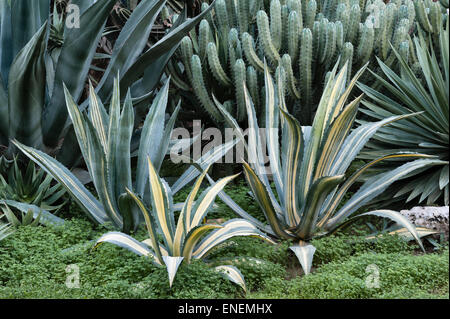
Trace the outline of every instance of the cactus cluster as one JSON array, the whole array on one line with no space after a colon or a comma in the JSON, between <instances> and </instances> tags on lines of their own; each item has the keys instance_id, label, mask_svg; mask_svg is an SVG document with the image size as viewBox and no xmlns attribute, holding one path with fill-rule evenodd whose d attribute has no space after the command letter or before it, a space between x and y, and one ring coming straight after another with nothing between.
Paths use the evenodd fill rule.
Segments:
<instances>
[{"instance_id":1,"label":"cactus cluster","mask_svg":"<svg viewBox=\"0 0 450 319\"><path fill-rule=\"evenodd\" d=\"M395 70L395 57L391 45L395 48L414 65L418 66L418 61L412 45L411 35L419 29L429 33L437 33L443 21L445 9L440 3L429 0L393 0L387 3L382 0L217 0L214 9L189 36L185 37L179 50L167 68L178 89L193 93L204 109L217 124L222 120L213 100L213 95L233 113L239 122L245 119L245 105L243 88L240 83L245 82L257 110L262 108L264 101L264 64L267 63L273 74L279 73L278 80L283 81L286 97L292 100L293 112L305 124L311 123L319 94L327 78L327 74L338 61L341 66L348 62L348 81L354 76L354 71L369 62L372 69L377 71L376 57ZM368 83L376 79L368 72L360 81ZM205 1L202 7L206 9L208 5Z\"/></svg>"}]
</instances>

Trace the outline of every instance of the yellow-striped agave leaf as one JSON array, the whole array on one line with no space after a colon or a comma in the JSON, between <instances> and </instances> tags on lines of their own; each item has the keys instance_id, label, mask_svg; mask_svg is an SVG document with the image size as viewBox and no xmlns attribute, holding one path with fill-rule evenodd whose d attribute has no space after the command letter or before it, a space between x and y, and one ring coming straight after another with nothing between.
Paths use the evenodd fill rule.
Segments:
<instances>
[{"instance_id":1,"label":"yellow-striped agave leaf","mask_svg":"<svg viewBox=\"0 0 450 319\"><path fill-rule=\"evenodd\" d=\"M361 95L345 107L345 108L332 123L327 133L326 139L323 141L321 149L322 149L317 165L314 178L314 181L323 176L328 176L332 164L346 138L351 130L357 114L359 104L363 95Z\"/></svg>"},{"instance_id":2,"label":"yellow-striped agave leaf","mask_svg":"<svg viewBox=\"0 0 450 319\"><path fill-rule=\"evenodd\" d=\"M148 159L148 166L150 185L150 191L153 211L152 212L163 235L163 238L170 253L173 253L173 242L175 234L175 225L172 207L173 206L171 193L167 183L160 178L157 173L149 157Z\"/></svg>"},{"instance_id":3,"label":"yellow-striped agave leaf","mask_svg":"<svg viewBox=\"0 0 450 319\"><path fill-rule=\"evenodd\" d=\"M275 236L275 234L270 226L264 224L260 221L252 216L243 209L228 195L223 191L221 191L218 195L219 198L230 208L240 217L249 221L257 227L264 232L273 236ZM211 177L207 175L208 181L209 179L210 184L214 184L215 182L214 181Z\"/></svg>"},{"instance_id":4,"label":"yellow-striped agave leaf","mask_svg":"<svg viewBox=\"0 0 450 319\"><path fill-rule=\"evenodd\" d=\"M318 223L318 227L322 227L328 220L332 215L339 204L343 199L345 195L351 186L357 181L360 176L370 168L380 162L387 159L402 158L433 158L433 156L422 154L412 153L408 153L404 153L390 154L379 158L368 163L362 167L357 170L352 176L348 178L332 197L329 198L329 202L324 205L323 210L324 215L321 218L320 222Z\"/></svg>"},{"instance_id":5,"label":"yellow-striped agave leaf","mask_svg":"<svg viewBox=\"0 0 450 319\"><path fill-rule=\"evenodd\" d=\"M147 208L143 201L134 193L127 188L127 193L131 196L140 210L144 217L145 222L148 234L149 234L149 238L152 242L151 246L154 250L157 258L159 262L163 262L159 243L157 239L156 223L152 214Z\"/></svg>"},{"instance_id":6,"label":"yellow-striped agave leaf","mask_svg":"<svg viewBox=\"0 0 450 319\"><path fill-rule=\"evenodd\" d=\"M15 140L11 142L18 147L24 154L42 168L47 173L60 183L78 204L87 214L87 215L100 224L104 224L110 220L102 205L85 187L67 168L50 156L42 152L26 146Z\"/></svg>"},{"instance_id":7,"label":"yellow-striped agave leaf","mask_svg":"<svg viewBox=\"0 0 450 319\"><path fill-rule=\"evenodd\" d=\"M205 237L195 248L193 254L193 258L199 259L205 257L208 252L216 246L233 237L240 236L246 236L257 237L267 241L271 243L274 243L270 238L258 230L258 228L248 221L241 219L232 219L221 225L223 227L212 232Z\"/></svg>"},{"instance_id":8,"label":"yellow-striped agave leaf","mask_svg":"<svg viewBox=\"0 0 450 319\"><path fill-rule=\"evenodd\" d=\"M386 218L390 219L395 222L399 225L407 229L408 231L418 243L421 249L425 252L423 245L420 239L420 236L415 227L407 218L398 212L391 210L377 210L371 211L366 213L360 214L350 219L343 224L336 228L346 227L349 223L350 224L361 218L368 216L377 216L382 218Z\"/></svg>"},{"instance_id":9,"label":"yellow-striped agave leaf","mask_svg":"<svg viewBox=\"0 0 450 319\"><path fill-rule=\"evenodd\" d=\"M306 275L307 275L311 272L312 262L316 249L313 245L300 241L301 242L297 245L291 246L290 249L294 252L300 263L305 274Z\"/></svg>"},{"instance_id":10,"label":"yellow-striped agave leaf","mask_svg":"<svg viewBox=\"0 0 450 319\"><path fill-rule=\"evenodd\" d=\"M258 204L261 208L274 233L281 238L289 239L293 238L293 236L284 231L288 227L284 221L279 218L274 207L271 199L269 195L265 186L253 170L248 164L244 162L244 171L246 179L249 185L254 197Z\"/></svg>"},{"instance_id":11,"label":"yellow-striped agave leaf","mask_svg":"<svg viewBox=\"0 0 450 319\"><path fill-rule=\"evenodd\" d=\"M300 123L291 115L283 110L279 109L287 124L287 138L288 142L287 151L285 155L285 162L283 163L284 199L284 207L287 215L286 217L286 221L291 228L300 222L300 204L298 201L299 197L298 192L298 185L303 182L299 180L300 166L303 154L304 142Z\"/></svg>"},{"instance_id":12,"label":"yellow-striped agave leaf","mask_svg":"<svg viewBox=\"0 0 450 319\"><path fill-rule=\"evenodd\" d=\"M209 170L210 166L209 165L197 179L183 206L180 217L183 221L182 225L184 226L184 232L186 233L190 231L191 227L191 223L193 219L194 211L193 213L194 202L200 189L202 183L206 175ZM180 221L177 226L177 233L181 231ZM196 225L192 226L195 227Z\"/></svg>"},{"instance_id":13,"label":"yellow-striped agave leaf","mask_svg":"<svg viewBox=\"0 0 450 319\"><path fill-rule=\"evenodd\" d=\"M96 242L94 249L98 248L102 244L106 242L113 244L126 249L138 255L143 256L148 256L154 258L155 256L154 252L146 245L138 241L132 237L126 234L119 232L108 232L100 237Z\"/></svg>"},{"instance_id":14,"label":"yellow-striped agave leaf","mask_svg":"<svg viewBox=\"0 0 450 319\"><path fill-rule=\"evenodd\" d=\"M200 177L196 181L192 189L184 203L181 210L178 220L175 233L174 240L173 255L181 255L186 233L190 232L191 226L191 217L195 199L210 166L200 175Z\"/></svg>"},{"instance_id":15,"label":"yellow-striped agave leaf","mask_svg":"<svg viewBox=\"0 0 450 319\"><path fill-rule=\"evenodd\" d=\"M152 238L148 238L148 239L142 241L142 243L143 243L150 247L152 250L156 251L156 249L154 247L154 242ZM159 244L159 251L160 251L162 256L168 256L168 252L167 250L163 245Z\"/></svg>"},{"instance_id":16,"label":"yellow-striped agave leaf","mask_svg":"<svg viewBox=\"0 0 450 319\"><path fill-rule=\"evenodd\" d=\"M244 277L237 267L230 265L222 265L214 268L216 271L220 273L223 277L240 286L244 291L245 292L247 292L247 290Z\"/></svg>"},{"instance_id":17,"label":"yellow-striped agave leaf","mask_svg":"<svg viewBox=\"0 0 450 319\"><path fill-rule=\"evenodd\" d=\"M170 287L172 287L173 282L178 269L184 258L184 257L163 256L164 263L165 263L168 274Z\"/></svg>"},{"instance_id":18,"label":"yellow-striped agave leaf","mask_svg":"<svg viewBox=\"0 0 450 319\"><path fill-rule=\"evenodd\" d=\"M365 65L360 69L358 71L347 86L346 90L345 91L341 96L338 101L333 113L330 119L330 123L334 121L337 116L339 115L343 108L345 104L353 89L361 75L365 72L369 63Z\"/></svg>"},{"instance_id":19,"label":"yellow-striped agave leaf","mask_svg":"<svg viewBox=\"0 0 450 319\"><path fill-rule=\"evenodd\" d=\"M320 113L319 119L316 124L315 119L313 125L318 125L318 129L320 129L320 136L324 137L326 131L331 123L333 119L333 115L341 110L344 104L342 102L341 98L344 94L346 90L346 82L348 69L348 62L346 62L336 76L339 63L336 63L333 70L331 71L329 79L326 85L321 99L318 108L316 115ZM347 89L352 89L352 86Z\"/></svg>"},{"instance_id":20,"label":"yellow-striped agave leaf","mask_svg":"<svg viewBox=\"0 0 450 319\"><path fill-rule=\"evenodd\" d=\"M325 226L328 230L336 227L342 221L353 213L358 209L383 192L393 183L398 180L407 176L416 170L433 165L441 165L448 162L432 159L419 159L414 161L404 164L394 170L376 175L368 179L363 185L327 223Z\"/></svg>"},{"instance_id":21,"label":"yellow-striped agave leaf","mask_svg":"<svg viewBox=\"0 0 450 319\"><path fill-rule=\"evenodd\" d=\"M404 239L404 240L409 241L416 240L413 235L407 228L403 227L404 228L397 229L393 231L388 232L387 235L397 235ZM437 234L440 232L434 230L423 227L415 227L415 229L420 239L421 238L426 237L432 235ZM374 240L386 234L378 234L380 235L372 236L368 236L364 239L371 241L369 240Z\"/></svg>"},{"instance_id":22,"label":"yellow-striped agave leaf","mask_svg":"<svg viewBox=\"0 0 450 319\"><path fill-rule=\"evenodd\" d=\"M295 229L295 234L300 238L304 240L310 239L314 233L321 208L325 200L332 190L340 183L344 180L344 175L328 177L323 177L314 182L311 188L308 193L305 204L303 208L300 222Z\"/></svg>"},{"instance_id":23,"label":"yellow-striped agave leaf","mask_svg":"<svg viewBox=\"0 0 450 319\"><path fill-rule=\"evenodd\" d=\"M189 232L186 236L183 246L183 252L182 254L185 259L187 263L190 263L193 251L196 245L203 236L208 232L215 229L223 228L223 226L210 224L206 224L208 225L203 225L195 227L189 231Z\"/></svg>"},{"instance_id":24,"label":"yellow-striped agave leaf","mask_svg":"<svg viewBox=\"0 0 450 319\"><path fill-rule=\"evenodd\" d=\"M325 137L324 133L327 127L328 122L345 85L346 76L346 66L335 76L338 64L337 63L331 73L330 77L324 90L313 122L309 139L307 144L305 147L305 153L303 157L302 165L300 171L299 178L301 182L299 185L299 200L304 201L311 186L319 154L320 147ZM337 175L335 174L331 174L330 176Z\"/></svg>"},{"instance_id":25,"label":"yellow-striped agave leaf","mask_svg":"<svg viewBox=\"0 0 450 319\"><path fill-rule=\"evenodd\" d=\"M198 226L206 216L213 204L217 196L230 181L236 178L240 174L235 174L237 175L230 176L223 178L218 181L213 185L206 189L200 196L196 202L194 206L192 216L191 214L190 228Z\"/></svg>"},{"instance_id":26,"label":"yellow-striped agave leaf","mask_svg":"<svg viewBox=\"0 0 450 319\"><path fill-rule=\"evenodd\" d=\"M417 113L407 114L408 115L393 116L377 122L370 123L366 123L353 130L351 134L346 138L338 154L329 169L328 173L331 175L335 175L344 174L352 162L371 137L382 127L396 121L415 115Z\"/></svg>"}]
</instances>

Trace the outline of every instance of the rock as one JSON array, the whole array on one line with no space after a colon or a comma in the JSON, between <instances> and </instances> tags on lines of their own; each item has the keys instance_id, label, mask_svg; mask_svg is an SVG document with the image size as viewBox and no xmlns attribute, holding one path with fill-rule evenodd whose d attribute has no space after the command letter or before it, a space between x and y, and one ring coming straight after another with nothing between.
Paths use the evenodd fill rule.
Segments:
<instances>
[{"instance_id":1,"label":"rock","mask_svg":"<svg viewBox=\"0 0 450 319\"><path fill-rule=\"evenodd\" d=\"M415 225L420 227L424 227L438 231L444 233L446 241L449 239L449 206L435 207L430 206L428 207L415 207L410 210L403 210L399 212L406 217Z\"/></svg>"}]
</instances>

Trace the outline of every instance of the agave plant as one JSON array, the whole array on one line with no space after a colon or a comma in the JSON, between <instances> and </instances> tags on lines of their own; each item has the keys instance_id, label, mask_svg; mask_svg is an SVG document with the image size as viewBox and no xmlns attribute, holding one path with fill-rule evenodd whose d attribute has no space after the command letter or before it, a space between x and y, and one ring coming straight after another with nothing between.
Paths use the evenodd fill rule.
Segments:
<instances>
[{"instance_id":1,"label":"agave plant","mask_svg":"<svg viewBox=\"0 0 450 319\"><path fill-rule=\"evenodd\" d=\"M9 140L16 139L26 145L45 150L57 150L66 132L71 132L67 126L68 115L64 95L63 82L76 102L81 99L87 77L108 17L116 1L112 0L100 0L96 1L74 0L70 3L78 6L80 10L79 28L64 24L64 43L57 54L47 55L47 35L50 29L45 21L49 18L50 1L14 1L0 1L0 62L1 66L0 87L0 144L9 146L8 154L14 153L13 145L9 145ZM117 39L107 68L95 90L103 100L110 100L115 75L120 72L120 84L122 88L132 87L132 96L145 104L148 100L151 92L158 83L166 63L178 46L180 41L206 12L195 18L186 20L186 11L182 14L169 33L143 53L154 22L167 0L142 0L133 12ZM75 138L67 138L60 152L61 156L73 156ZM80 107L84 109L89 102L85 101Z\"/></svg>"},{"instance_id":2,"label":"agave plant","mask_svg":"<svg viewBox=\"0 0 450 319\"><path fill-rule=\"evenodd\" d=\"M0 210L3 210L4 215L9 224L14 227L21 226L27 226L34 227L38 226L41 220L42 215L40 214L39 214L35 217L34 211L31 209L26 212L27 213L22 212L21 214L21 218L18 218L8 205L4 204L6 205L0 206Z\"/></svg>"},{"instance_id":3,"label":"agave plant","mask_svg":"<svg viewBox=\"0 0 450 319\"><path fill-rule=\"evenodd\" d=\"M41 169L36 169L35 164L29 161L24 175L19 167L17 158L15 158L6 175L6 180L0 173L0 200L8 200L37 206L44 210L51 211L57 211L66 204L63 198L66 192L64 188L58 183L53 183L53 178Z\"/></svg>"},{"instance_id":4,"label":"agave plant","mask_svg":"<svg viewBox=\"0 0 450 319\"><path fill-rule=\"evenodd\" d=\"M315 247L308 243L311 239L331 234L360 218L370 215L389 218L402 225L411 232L422 248L419 235L407 219L397 212L388 210L379 210L362 213L358 210L369 201L384 191L390 184L416 170L429 165L440 165L444 162L437 159L428 159L432 156L413 153L393 153L379 158L363 166L346 179L345 175L350 165L365 144L379 128L411 115L392 116L377 122L364 124L351 131L362 95L347 104L345 104L358 78L364 72L365 67L361 69L346 88L347 65L337 74L337 64L330 75L321 99L312 127L301 127L299 123L287 110L284 100L284 88L279 84L276 91L270 74L266 67L265 75L266 97L266 132L267 148L270 161L270 168L275 186L273 192L264 164L265 147L262 143L254 107L247 91L245 96L249 121L248 145L243 134L240 135L247 151L248 158L253 160L249 163L244 163L245 176L255 199L264 213L274 235L282 239L294 240L297 244L291 247L298 258L306 275L310 272ZM392 170L372 177L339 208L348 190L365 171L379 162L389 158L420 158ZM238 132L242 132L237 123L216 100L218 106L228 121ZM231 202L231 207L235 208L236 204Z\"/></svg>"},{"instance_id":5,"label":"agave plant","mask_svg":"<svg viewBox=\"0 0 450 319\"><path fill-rule=\"evenodd\" d=\"M173 199L171 190L167 183L159 177L150 159L148 159L149 180L151 185L151 211L138 195L127 189L127 193L134 201L145 218L149 239L140 242L125 234L117 232L111 232L104 235L97 241L96 247L105 242L109 242L127 249L137 254L151 257L156 266L166 266L168 272L169 282L171 287L179 266L184 261L187 265L194 259L202 259L216 246L233 237L240 236L255 236L271 242L269 238L261 232L251 223L243 219L232 219L220 225L212 224L202 224L214 202L217 195L237 175L223 178L200 194L197 200L195 201L202 183L207 173L208 169L197 179L181 210L177 222L175 223ZM230 265L223 265L214 268L233 282L245 289L245 281L238 269ZM159 242L160 235L164 243Z\"/></svg>"},{"instance_id":6,"label":"agave plant","mask_svg":"<svg viewBox=\"0 0 450 319\"><path fill-rule=\"evenodd\" d=\"M143 198L149 192L147 158L149 156L158 172L168 151L173 128L180 107L178 106L166 125L165 118L170 82L169 78L155 98L141 130L139 146L137 154L137 166L134 181L131 164L131 149L134 120L133 102L129 90L121 109L119 80L117 77L114 87L114 91L109 108L109 114L91 84L89 104L88 114L82 113L66 88L65 89L68 112L72 121L80 149L99 198L98 200L90 193L79 179L63 165L45 153L24 145L17 141L12 141L22 152L60 183L80 206L93 220L101 224L111 222L115 229L128 233L136 229L142 220L141 215L137 209L132 203L132 199L125 189L134 189L137 194ZM199 160L207 164L216 161L218 155L232 147L234 143L227 143L211 154L207 154ZM195 168L191 168L176 183L178 191L200 174L195 174Z\"/></svg>"},{"instance_id":7,"label":"agave plant","mask_svg":"<svg viewBox=\"0 0 450 319\"><path fill-rule=\"evenodd\" d=\"M413 178L409 178L396 192L395 197L409 194L405 201L410 201L420 196L419 202L427 201L427 205L443 201L447 206L449 202L449 88L450 83L449 66L449 22L447 17L446 29L441 28L437 45L438 50L435 50L431 36L428 40L421 36L415 38L414 42L419 66L413 69L418 70L419 78L407 61L396 52L398 61L401 67L400 75L394 72L379 60L379 64L387 79L377 76L384 88L384 94L360 83L361 89L367 94L370 99L362 101L366 108L363 112L372 118L379 119L384 117L405 114L411 111L422 112L418 116L407 118L394 124L390 127L382 128L366 146L366 150L362 151L361 158L370 159L392 152L405 151L411 151L434 155L443 160L442 165L430 167L417 173Z\"/></svg>"}]
</instances>

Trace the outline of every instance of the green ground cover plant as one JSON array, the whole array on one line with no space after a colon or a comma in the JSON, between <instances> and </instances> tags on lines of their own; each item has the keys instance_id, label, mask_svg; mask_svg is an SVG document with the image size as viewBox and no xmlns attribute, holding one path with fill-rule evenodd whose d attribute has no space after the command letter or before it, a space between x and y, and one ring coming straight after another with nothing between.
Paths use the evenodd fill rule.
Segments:
<instances>
[{"instance_id":1,"label":"green ground cover plant","mask_svg":"<svg viewBox=\"0 0 450 319\"><path fill-rule=\"evenodd\" d=\"M102 227L95 227L85 218L72 218L63 226L19 227L12 235L0 242L0 298L231 298L449 298L448 281L449 266L448 245L438 251L425 254L418 252L416 247L395 236L386 236L373 243L367 243L362 235L340 234L336 236L315 240L314 245L319 249L313 264L314 272L307 276L292 276L293 270L288 267L296 257L286 251L287 245L274 246L252 238L234 239L231 246L219 248L213 253L214 258L225 258L238 255L265 260L265 264L239 267L248 285L249 293L244 295L242 289L225 279L202 262L195 261L187 267L181 265L171 290L165 270L155 266L146 258L112 245L103 245L94 252L90 252L94 242L76 249L64 250L96 239L106 230ZM380 270L380 288L365 289L366 269L369 264L377 264ZM67 276L72 273L66 272L67 266L76 264L80 271L80 289L69 289L66 285ZM135 233L136 238L145 239L145 230L141 228Z\"/></svg>"}]
</instances>

